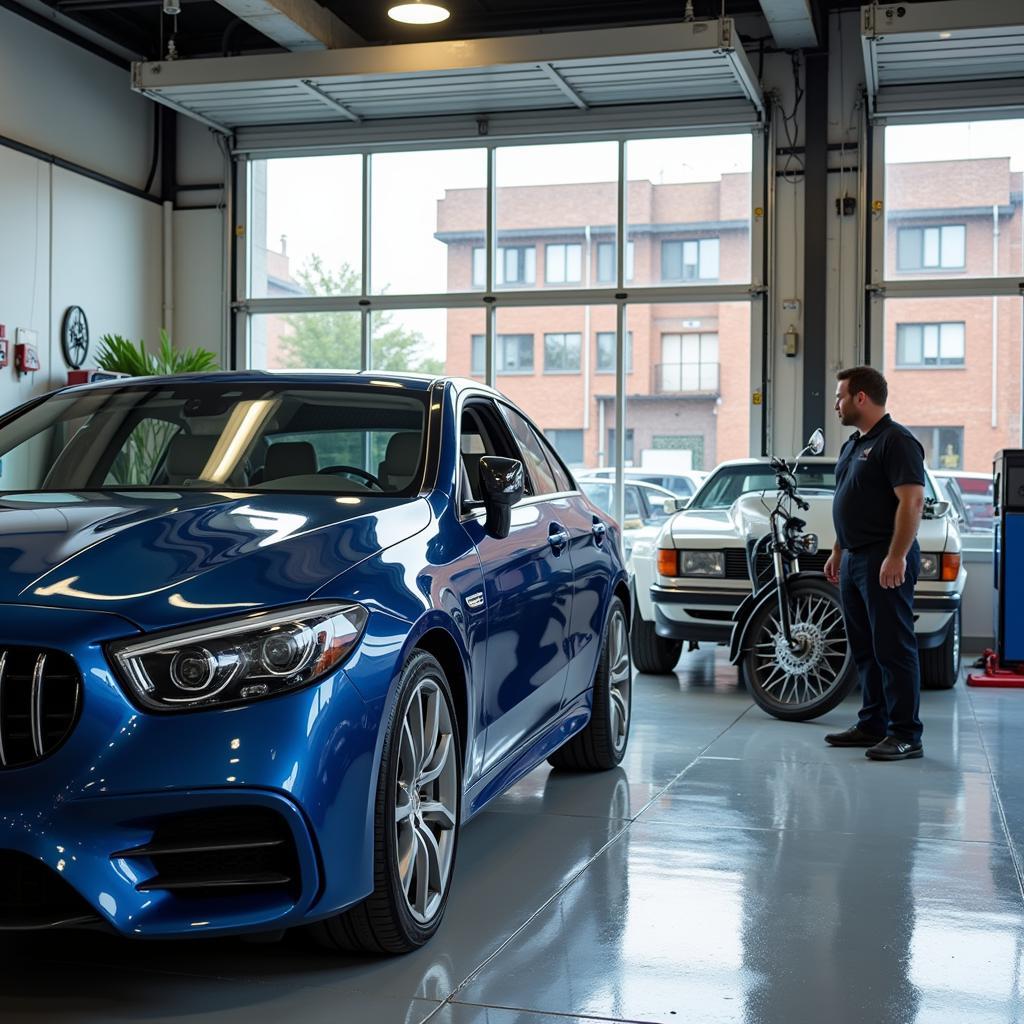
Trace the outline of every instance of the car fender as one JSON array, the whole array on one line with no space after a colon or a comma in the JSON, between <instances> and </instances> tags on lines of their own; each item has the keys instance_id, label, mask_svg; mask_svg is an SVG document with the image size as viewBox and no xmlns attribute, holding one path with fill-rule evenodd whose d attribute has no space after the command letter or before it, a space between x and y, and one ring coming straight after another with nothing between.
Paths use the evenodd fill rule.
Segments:
<instances>
[{"instance_id":1,"label":"car fender","mask_svg":"<svg viewBox=\"0 0 1024 1024\"><path fill-rule=\"evenodd\" d=\"M733 617L735 623L732 635L729 658L730 664L737 664L746 651L749 644L749 626L755 614L768 603L777 601L777 592L774 580L757 592L747 596L736 610ZM802 571L786 576L786 586L804 578L826 579L823 573L812 571Z\"/></svg>"}]
</instances>

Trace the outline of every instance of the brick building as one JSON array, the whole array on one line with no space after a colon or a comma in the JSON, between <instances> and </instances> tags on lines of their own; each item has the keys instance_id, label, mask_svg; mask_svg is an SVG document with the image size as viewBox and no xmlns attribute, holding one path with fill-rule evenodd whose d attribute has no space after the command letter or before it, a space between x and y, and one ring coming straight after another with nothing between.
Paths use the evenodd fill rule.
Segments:
<instances>
[{"instance_id":1,"label":"brick building","mask_svg":"<svg viewBox=\"0 0 1024 1024\"><path fill-rule=\"evenodd\" d=\"M748 450L749 306L723 303L631 305L628 311L626 460L637 464L667 458L681 467L710 468L722 459L743 456ZM613 306L498 307L496 385L531 414L571 464L595 466L612 461L615 426L615 310ZM657 185L647 181L630 181L628 197L630 228L626 254L626 280L631 286L678 283L683 300L686 285L749 281L749 174L727 174L715 182ZM615 283L615 183L499 188L496 289L611 287ZM480 221L482 190L449 190L438 204L437 237L448 245L448 287L454 292L484 287L484 239ZM451 310L448 318L447 371L481 377L484 372L484 344L476 311Z\"/></svg>"},{"instance_id":2,"label":"brick building","mask_svg":"<svg viewBox=\"0 0 1024 1024\"><path fill-rule=\"evenodd\" d=\"M996 449L1020 446L1022 348L1020 299L1005 297L945 297L888 300L885 319L885 370L891 389L890 407L895 417L913 429L924 445L930 466L989 473ZM887 187L888 211L886 277L944 279L1021 274L1024 269L1021 171L1011 171L1008 157L888 165Z\"/></svg>"}]
</instances>

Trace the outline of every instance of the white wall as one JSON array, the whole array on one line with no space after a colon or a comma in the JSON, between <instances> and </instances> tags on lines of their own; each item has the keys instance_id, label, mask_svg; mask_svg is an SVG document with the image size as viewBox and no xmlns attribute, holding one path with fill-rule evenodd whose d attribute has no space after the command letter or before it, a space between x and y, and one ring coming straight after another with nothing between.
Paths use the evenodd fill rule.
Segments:
<instances>
[{"instance_id":1,"label":"white wall","mask_svg":"<svg viewBox=\"0 0 1024 1024\"><path fill-rule=\"evenodd\" d=\"M67 381L60 345L60 329L65 309L72 304L84 307L94 347L102 333L117 333L156 342L161 319L161 232L160 205L0 145L0 223L4 224L0 256L0 322L6 325L11 347L11 365L0 370L0 412ZM139 187L144 184L153 147L151 104L130 92L128 73L5 10L0 11L0 135ZM41 371L18 379L13 366L15 335L18 327L37 331Z\"/></svg>"}]
</instances>

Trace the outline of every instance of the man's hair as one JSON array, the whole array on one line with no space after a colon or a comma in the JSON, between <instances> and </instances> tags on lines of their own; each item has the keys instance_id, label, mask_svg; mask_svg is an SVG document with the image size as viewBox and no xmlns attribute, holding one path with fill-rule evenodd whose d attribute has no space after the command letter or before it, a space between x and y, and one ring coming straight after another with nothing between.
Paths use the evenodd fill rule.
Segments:
<instances>
[{"instance_id":1,"label":"man's hair","mask_svg":"<svg viewBox=\"0 0 1024 1024\"><path fill-rule=\"evenodd\" d=\"M884 407L887 403L888 387L885 377L877 370L868 366L857 366L839 371L835 376L838 381L846 380L848 384L848 392L852 397L863 391L874 404Z\"/></svg>"}]
</instances>

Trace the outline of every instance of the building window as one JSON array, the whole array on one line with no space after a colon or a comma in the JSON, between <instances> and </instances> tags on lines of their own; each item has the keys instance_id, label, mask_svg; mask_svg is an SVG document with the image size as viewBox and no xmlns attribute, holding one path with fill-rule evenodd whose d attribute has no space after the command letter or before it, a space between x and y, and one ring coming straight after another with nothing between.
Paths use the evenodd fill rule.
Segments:
<instances>
[{"instance_id":1,"label":"building window","mask_svg":"<svg viewBox=\"0 0 1024 1024\"><path fill-rule=\"evenodd\" d=\"M543 432L547 439L561 458L571 467L581 467L584 463L583 429L548 429Z\"/></svg>"},{"instance_id":2,"label":"building window","mask_svg":"<svg viewBox=\"0 0 1024 1024\"><path fill-rule=\"evenodd\" d=\"M677 334L673 333L661 335L661 362L655 366L654 382L656 391L660 393L699 392L717 393L719 389L719 338L717 333L697 333Z\"/></svg>"},{"instance_id":3,"label":"building window","mask_svg":"<svg viewBox=\"0 0 1024 1024\"><path fill-rule=\"evenodd\" d=\"M534 336L529 334L508 334L497 336L496 364L495 369L496 373L529 373L533 371L534 363ZM485 375L485 350L486 340L484 335L473 335L471 345L471 376L481 376Z\"/></svg>"},{"instance_id":4,"label":"building window","mask_svg":"<svg viewBox=\"0 0 1024 1024\"><path fill-rule=\"evenodd\" d=\"M962 426L909 426L908 428L921 443L924 449L925 461L930 468L944 470L963 469L963 435L964 431Z\"/></svg>"},{"instance_id":5,"label":"building window","mask_svg":"<svg viewBox=\"0 0 1024 1024\"><path fill-rule=\"evenodd\" d=\"M495 264L495 285L531 285L535 283L536 273L536 248L532 246L518 246L516 247L497 247ZM484 247L473 247L473 286L482 288L486 286L486 255Z\"/></svg>"},{"instance_id":6,"label":"building window","mask_svg":"<svg viewBox=\"0 0 1024 1024\"><path fill-rule=\"evenodd\" d=\"M545 251L545 279L547 283L556 284L571 284L580 283L582 279L582 247L580 243L564 244L547 244Z\"/></svg>"},{"instance_id":7,"label":"building window","mask_svg":"<svg viewBox=\"0 0 1024 1024\"><path fill-rule=\"evenodd\" d=\"M581 335L577 333L545 333L544 338L544 373L579 373L581 364Z\"/></svg>"},{"instance_id":8,"label":"building window","mask_svg":"<svg viewBox=\"0 0 1024 1024\"><path fill-rule=\"evenodd\" d=\"M616 369L616 332L597 332L597 351L596 372L601 373L614 373ZM625 345L625 366L627 374L632 372L632 361L633 335L631 331L627 333Z\"/></svg>"},{"instance_id":9,"label":"building window","mask_svg":"<svg viewBox=\"0 0 1024 1024\"><path fill-rule=\"evenodd\" d=\"M717 280L719 275L719 238L695 240L669 240L661 242L661 261L662 281L682 281Z\"/></svg>"},{"instance_id":10,"label":"building window","mask_svg":"<svg viewBox=\"0 0 1024 1024\"><path fill-rule=\"evenodd\" d=\"M624 460L627 465L632 465L634 461L634 429L628 427L625 432L625 449ZM616 431L614 427L608 429L608 445L606 459L606 464L614 464L615 454L615 449Z\"/></svg>"},{"instance_id":11,"label":"building window","mask_svg":"<svg viewBox=\"0 0 1024 1024\"><path fill-rule=\"evenodd\" d=\"M961 269L965 268L965 225L943 225L941 226L900 228L897 237L897 268L902 271Z\"/></svg>"},{"instance_id":12,"label":"building window","mask_svg":"<svg viewBox=\"0 0 1024 1024\"><path fill-rule=\"evenodd\" d=\"M961 322L919 324L903 323L897 325L897 337L896 366L901 367L962 367L965 363L965 324Z\"/></svg>"},{"instance_id":13,"label":"building window","mask_svg":"<svg viewBox=\"0 0 1024 1024\"><path fill-rule=\"evenodd\" d=\"M616 274L616 245L612 242L599 242L597 246L597 258L596 279L597 283L615 283L617 279ZM631 240L626 245L626 266L625 281L632 281L634 274L634 244Z\"/></svg>"}]
</instances>

